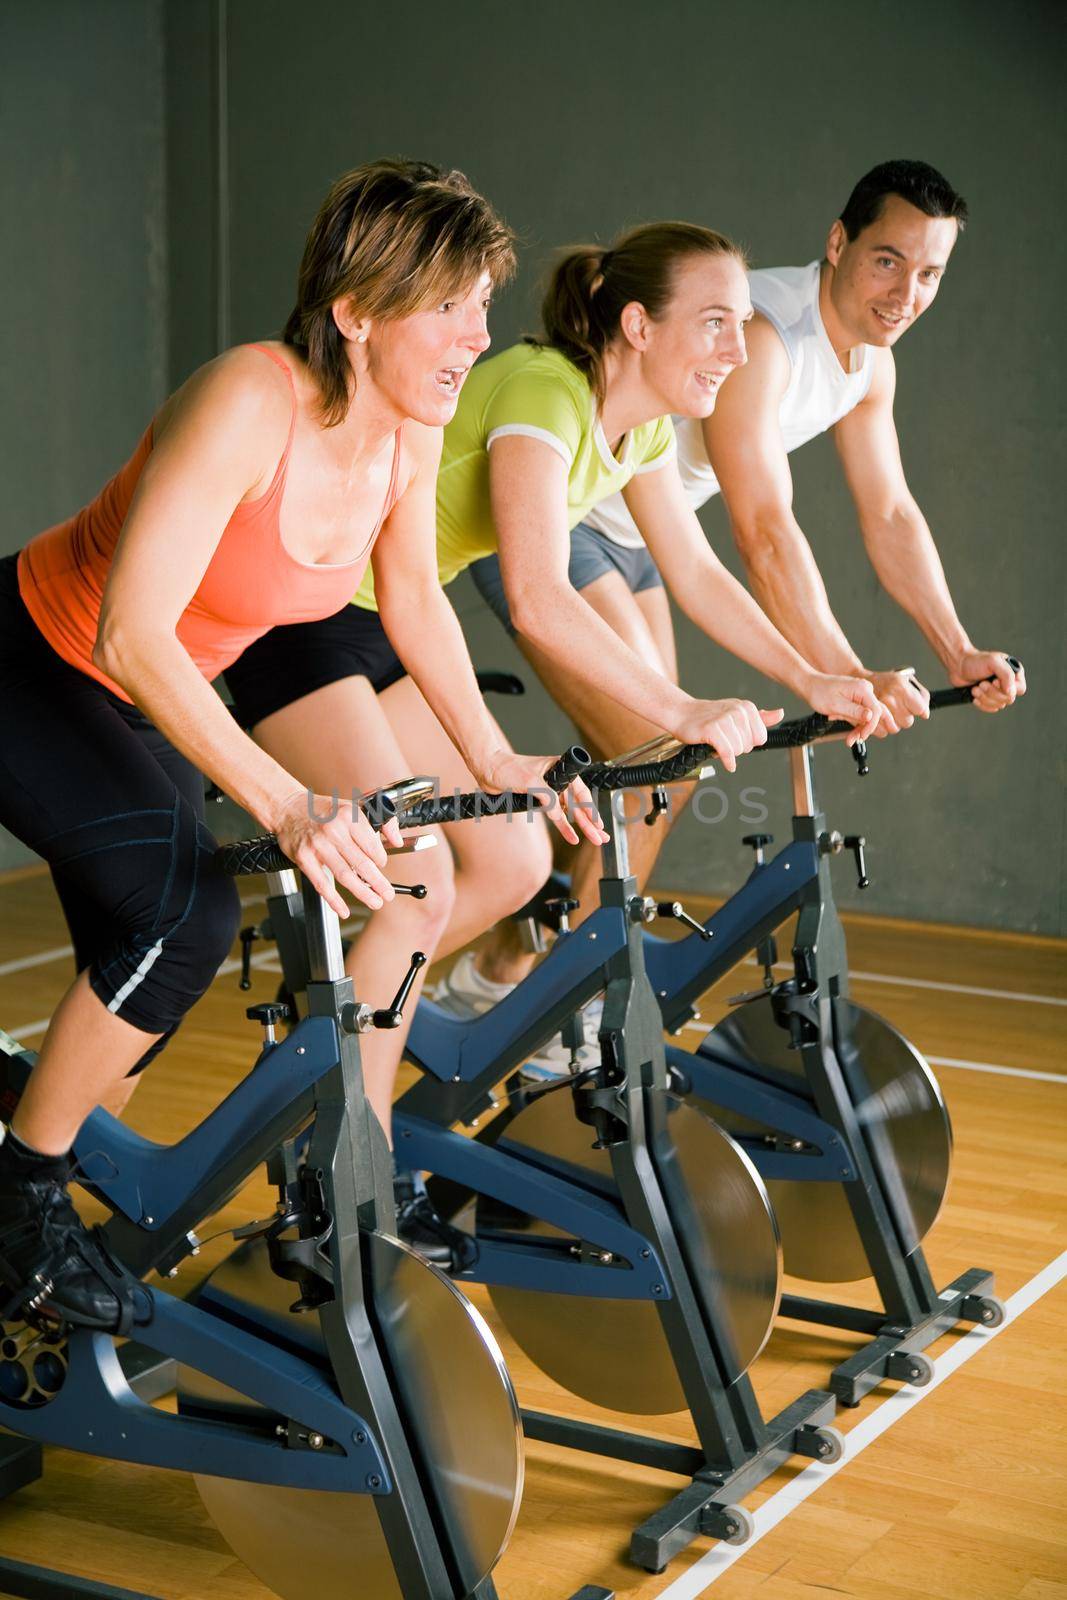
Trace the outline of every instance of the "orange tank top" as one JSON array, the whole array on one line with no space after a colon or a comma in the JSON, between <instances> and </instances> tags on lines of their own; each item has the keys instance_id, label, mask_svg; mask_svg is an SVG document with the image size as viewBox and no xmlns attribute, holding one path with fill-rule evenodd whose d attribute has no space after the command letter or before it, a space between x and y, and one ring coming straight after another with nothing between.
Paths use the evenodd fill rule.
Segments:
<instances>
[{"instance_id":1,"label":"orange tank top","mask_svg":"<svg viewBox=\"0 0 1067 1600\"><path fill-rule=\"evenodd\" d=\"M235 661L248 645L278 624L312 621L336 614L357 591L379 530L396 502L402 428L396 430L390 482L378 521L364 549L350 562L326 565L300 562L285 549L280 532L280 514L296 419L296 394L289 366L276 354L258 345L252 346L282 368L289 379L293 409L285 448L270 487L257 499L239 503L226 526L197 591L178 621L176 635L206 679L214 679ZM92 502L68 520L38 535L21 552L18 565L19 588L24 604L46 640L62 658L130 704L130 697L92 662L103 593L117 543L141 472L153 447L151 424L131 457Z\"/></svg>"}]
</instances>

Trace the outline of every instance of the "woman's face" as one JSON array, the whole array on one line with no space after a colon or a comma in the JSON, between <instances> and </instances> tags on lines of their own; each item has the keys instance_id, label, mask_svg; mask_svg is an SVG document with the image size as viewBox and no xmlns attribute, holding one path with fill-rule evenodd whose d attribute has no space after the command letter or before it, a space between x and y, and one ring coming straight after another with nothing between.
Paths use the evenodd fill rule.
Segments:
<instances>
[{"instance_id":1,"label":"woman's face","mask_svg":"<svg viewBox=\"0 0 1067 1600\"><path fill-rule=\"evenodd\" d=\"M443 426L454 416L463 382L476 358L490 345L486 319L491 293L491 278L486 271L477 281L437 307L394 320L368 323L366 344L349 347L357 362L357 388L362 370L402 418L412 418L428 426Z\"/></svg>"},{"instance_id":2,"label":"woman's face","mask_svg":"<svg viewBox=\"0 0 1067 1600\"><path fill-rule=\"evenodd\" d=\"M714 410L718 390L733 369L746 361L744 326L753 316L746 271L734 255L692 255L676 268L673 293L664 313L657 321L644 314L641 373L644 381L662 400L663 412L703 419ZM623 329L627 331L628 306L623 314Z\"/></svg>"}]
</instances>

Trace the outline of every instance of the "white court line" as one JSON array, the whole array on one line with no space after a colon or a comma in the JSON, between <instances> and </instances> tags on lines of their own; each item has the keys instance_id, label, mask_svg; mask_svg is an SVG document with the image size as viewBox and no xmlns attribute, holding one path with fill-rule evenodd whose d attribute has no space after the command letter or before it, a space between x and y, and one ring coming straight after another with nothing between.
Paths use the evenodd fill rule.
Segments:
<instances>
[{"instance_id":1,"label":"white court line","mask_svg":"<svg viewBox=\"0 0 1067 1600\"><path fill-rule=\"evenodd\" d=\"M903 977L880 973L862 971L849 968L850 979L983 997L1011 1000L1035 1004L1067 1007L1067 998L994 988L909 977Z\"/></svg>"},{"instance_id":2,"label":"white court line","mask_svg":"<svg viewBox=\"0 0 1067 1600\"><path fill-rule=\"evenodd\" d=\"M73 955L73 948L70 944L42 951L36 954L12 960L0 965L0 976L4 976L62 959Z\"/></svg>"},{"instance_id":3,"label":"white court line","mask_svg":"<svg viewBox=\"0 0 1067 1600\"><path fill-rule=\"evenodd\" d=\"M16 1042L21 1042L25 1039L45 1032L49 1024L50 1018L28 1024L20 1028L8 1030L9 1037L13 1038Z\"/></svg>"},{"instance_id":4,"label":"white court line","mask_svg":"<svg viewBox=\"0 0 1067 1600\"><path fill-rule=\"evenodd\" d=\"M878 1408L859 1422L845 1436L845 1454L839 1462L829 1465L813 1462L753 1512L754 1533L745 1546L729 1546L720 1542L697 1561L688 1571L661 1591L658 1600L698 1600L719 1578L792 1511L938 1387L948 1377L1067 1276L1067 1250L1007 1300L1007 1318L1000 1328L992 1330L976 1326L933 1362L934 1376L925 1388L902 1388L885 1399Z\"/></svg>"},{"instance_id":5,"label":"white court line","mask_svg":"<svg viewBox=\"0 0 1067 1600\"><path fill-rule=\"evenodd\" d=\"M0 977L1 977L73 956L73 946L67 944L0 964ZM243 908L264 902L265 896L241 897L240 903Z\"/></svg>"},{"instance_id":6,"label":"white court line","mask_svg":"<svg viewBox=\"0 0 1067 1600\"><path fill-rule=\"evenodd\" d=\"M960 1059L935 1056L930 1056L926 1058L932 1065L963 1069L983 1073L1067 1084L1067 1073L1061 1074L1044 1072L1028 1069L1021 1069Z\"/></svg>"},{"instance_id":7,"label":"white court line","mask_svg":"<svg viewBox=\"0 0 1067 1600\"><path fill-rule=\"evenodd\" d=\"M1031 1004L1043 1004L1067 1008L1067 998L1044 995L1026 992L932 980L850 969L850 977L857 981L878 983L906 988L914 988L1014 1001ZM70 944L41 952L37 954L0 964L0 977L71 956L73 952ZM261 895L241 896L242 908L265 903L266 896ZM792 964L788 962L777 962L775 970L792 972ZM745 964L751 966L762 965L753 958L747 958Z\"/></svg>"},{"instance_id":8,"label":"white court line","mask_svg":"<svg viewBox=\"0 0 1067 1600\"><path fill-rule=\"evenodd\" d=\"M976 1062L958 1058L951 1058L930 1055L925 1058L931 1065L944 1066L1003 1076L1061 1083L1067 1085L1067 1074L1050 1073L1037 1070L1016 1068L995 1064ZM711 1030L705 1022L690 1021L681 1025L683 1030L698 1032L706 1036Z\"/></svg>"},{"instance_id":9,"label":"white court line","mask_svg":"<svg viewBox=\"0 0 1067 1600\"><path fill-rule=\"evenodd\" d=\"M8 1036L21 1046L22 1041L44 1032L51 1018L46 1018L41 1022L24 1022L21 1027L9 1027ZM282 964L273 950L264 950L261 955L253 955L250 964L270 973L281 973ZM234 955L220 965L216 978L229 978L230 973L240 973L242 962L240 955ZM349 922L341 922L341 933L348 933L362 927L367 917L355 917ZM68 946L66 951L58 954L73 954ZM54 952L46 952L51 961ZM0 967L0 974L6 969Z\"/></svg>"},{"instance_id":10,"label":"white court line","mask_svg":"<svg viewBox=\"0 0 1067 1600\"><path fill-rule=\"evenodd\" d=\"M859 970L849 967L850 979L879 983L909 988L915 988L968 995L985 998L993 998L1063 1007L1067 1007L1067 998L982 986L955 983L942 980L932 980ZM774 970L793 973L794 967L792 962L780 961L775 964ZM755 957L747 957L744 964L751 966L763 966Z\"/></svg>"}]
</instances>

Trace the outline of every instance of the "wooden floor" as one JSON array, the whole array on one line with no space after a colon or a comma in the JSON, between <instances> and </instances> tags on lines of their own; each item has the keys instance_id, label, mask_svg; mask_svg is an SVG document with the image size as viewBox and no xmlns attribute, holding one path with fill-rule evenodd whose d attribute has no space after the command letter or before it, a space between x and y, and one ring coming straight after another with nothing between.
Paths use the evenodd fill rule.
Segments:
<instances>
[{"instance_id":1,"label":"wooden floor","mask_svg":"<svg viewBox=\"0 0 1067 1600\"><path fill-rule=\"evenodd\" d=\"M502 1600L561 1600L585 1582L612 1586L628 1600L690 1600L709 1591L719 1600L824 1600L831 1594L866 1600L1067 1600L1067 1282L1067 1277L909 1409L758 1541L724 1561L702 1540L658 1578L637 1572L625 1560L629 1531L681 1485L666 1476L533 1443L528 1448L526 1491L516 1536L495 1574ZM855 997L887 1016L931 1058L972 1064L937 1066L953 1116L957 1155L948 1204L925 1246L935 1279L944 1284L972 1264L994 1269L1004 1299L1022 1289L1067 1249L1067 946L1055 941L847 918ZM49 1451L44 1478L0 1505L0 1552L22 1561L56 1566L172 1600L269 1600L268 1593L229 1552L205 1515L190 1478ZM129 1120L152 1138L171 1140L192 1126L247 1069L259 1033L242 1017L245 1004L271 996L276 978L261 967L251 995L240 994L233 974L221 975L134 1099ZM0 1025L15 1032L43 1023L70 977L65 929L47 877L33 872L0 878ZM767 1415L814 1386L860 1341L848 1335L783 1323L751 1372ZM605 1414L571 1399L532 1369L499 1328L487 1298L477 1300L497 1330L523 1403L606 1420ZM267 1190L256 1183L219 1220L231 1226L262 1213ZM701 1007L706 1021L723 1014L726 995L750 984L748 973L725 980ZM888 1403L889 1385L837 1421L846 1434ZM746 1499L751 1510L773 1499L798 1473L790 1467ZM647 1424L682 1440L692 1436L682 1416ZM935 1358L958 1343L953 1334L927 1352ZM869 1285L857 1285L856 1302L875 1303ZM975 1071L976 1064L1051 1077ZM221 1239L206 1259L226 1253Z\"/></svg>"}]
</instances>

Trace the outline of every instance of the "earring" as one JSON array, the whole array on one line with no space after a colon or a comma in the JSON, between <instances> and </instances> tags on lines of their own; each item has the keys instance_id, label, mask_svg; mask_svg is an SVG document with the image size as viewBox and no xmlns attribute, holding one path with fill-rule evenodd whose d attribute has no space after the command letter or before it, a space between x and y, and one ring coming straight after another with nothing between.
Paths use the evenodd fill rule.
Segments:
<instances>
[{"instance_id":1,"label":"earring","mask_svg":"<svg viewBox=\"0 0 1067 1600\"><path fill-rule=\"evenodd\" d=\"M357 336L357 342L361 343L365 343L367 340L367 335L364 333Z\"/></svg>"}]
</instances>

